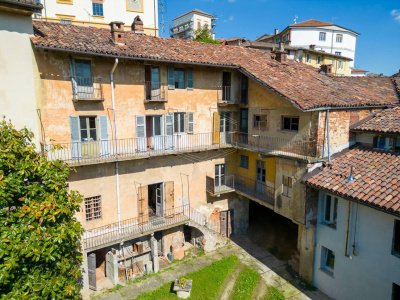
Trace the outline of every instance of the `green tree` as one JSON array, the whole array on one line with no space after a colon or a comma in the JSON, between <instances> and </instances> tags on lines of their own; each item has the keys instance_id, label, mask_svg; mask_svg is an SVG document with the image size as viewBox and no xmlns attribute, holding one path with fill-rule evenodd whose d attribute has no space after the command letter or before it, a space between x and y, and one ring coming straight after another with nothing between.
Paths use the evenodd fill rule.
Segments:
<instances>
[{"instance_id":1,"label":"green tree","mask_svg":"<svg viewBox=\"0 0 400 300\"><path fill-rule=\"evenodd\" d=\"M212 38L212 37L208 24L205 24L202 28L198 28L194 33L194 41L208 43L216 44L220 44L219 42L213 39Z\"/></svg>"},{"instance_id":2,"label":"green tree","mask_svg":"<svg viewBox=\"0 0 400 300\"><path fill-rule=\"evenodd\" d=\"M69 191L67 181L69 174L69 169L66 164L60 161L48 162L45 155L38 154L32 141L33 135L28 129L16 130L11 123L1 120L0 125L0 283L0 299L78 299L81 286L79 282L81 274L80 267L82 260L82 255L79 251L79 242L83 230L81 224L74 217L75 213L79 211L82 198L78 193Z\"/></svg>"}]
</instances>

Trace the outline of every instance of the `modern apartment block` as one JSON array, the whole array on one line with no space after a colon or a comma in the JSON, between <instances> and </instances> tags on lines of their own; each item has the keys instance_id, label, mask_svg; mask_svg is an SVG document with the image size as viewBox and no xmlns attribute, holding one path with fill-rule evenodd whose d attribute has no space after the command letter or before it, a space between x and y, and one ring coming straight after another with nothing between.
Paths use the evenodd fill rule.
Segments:
<instances>
[{"instance_id":1,"label":"modern apartment block","mask_svg":"<svg viewBox=\"0 0 400 300\"><path fill-rule=\"evenodd\" d=\"M293 46L307 48L311 45L315 45L315 49L324 51L333 54L346 57L352 59L349 67L354 68L355 51L356 47L356 40L359 33L354 31L337 25L333 23L311 19L306 21L289 25L282 31L275 29L274 34L270 35L266 34L257 39L257 41L263 41L277 44L281 42Z\"/></svg>"},{"instance_id":2,"label":"modern apartment block","mask_svg":"<svg viewBox=\"0 0 400 300\"><path fill-rule=\"evenodd\" d=\"M43 6L43 11L39 14L35 14L34 18L46 21L59 22L63 24L72 24L99 27L109 27L110 22L117 21L124 23L124 27L128 30L132 26L134 21L138 18L142 26L142 33L147 35L158 36L158 0L120 0L116 1L94 0L90 1L84 0L38 0Z\"/></svg>"},{"instance_id":3,"label":"modern apartment block","mask_svg":"<svg viewBox=\"0 0 400 300\"><path fill-rule=\"evenodd\" d=\"M171 38L179 39L192 40L194 37L194 32L198 29L200 29L207 25L209 29L213 38L214 38L213 28L215 27L215 23L213 23L216 19L214 16L196 9L193 10L179 16L172 20L173 24L171 28L170 27L171 33Z\"/></svg>"}]
</instances>

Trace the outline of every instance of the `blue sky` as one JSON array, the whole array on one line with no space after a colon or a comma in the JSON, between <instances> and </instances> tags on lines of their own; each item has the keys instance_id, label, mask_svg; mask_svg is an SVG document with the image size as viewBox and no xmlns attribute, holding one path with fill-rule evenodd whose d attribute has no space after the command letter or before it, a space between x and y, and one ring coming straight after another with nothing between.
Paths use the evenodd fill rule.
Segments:
<instances>
[{"instance_id":1,"label":"blue sky","mask_svg":"<svg viewBox=\"0 0 400 300\"><path fill-rule=\"evenodd\" d=\"M165 36L169 38L169 28L173 19L181 14L196 8L211 14L216 14L218 18L216 30L216 38L244 37L253 40L265 33L272 33L275 28L283 29L294 22L294 16L298 16L297 22L313 19L330 22L339 25L361 33L357 39L355 63L355 68L363 69L375 73L389 75L395 74L400 67L400 1L385 0L381 1L372 1L368 0L360 1L343 0L329 1L304 1L282 0L277 1L265 0L163 0L166 8L164 16L165 22Z\"/></svg>"}]
</instances>

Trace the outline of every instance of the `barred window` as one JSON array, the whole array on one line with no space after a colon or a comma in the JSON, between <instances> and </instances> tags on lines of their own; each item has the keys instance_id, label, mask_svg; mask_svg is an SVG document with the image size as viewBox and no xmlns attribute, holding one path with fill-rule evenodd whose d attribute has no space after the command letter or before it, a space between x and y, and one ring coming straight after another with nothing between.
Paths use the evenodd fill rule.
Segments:
<instances>
[{"instance_id":1,"label":"barred window","mask_svg":"<svg viewBox=\"0 0 400 300\"><path fill-rule=\"evenodd\" d=\"M102 217L101 202L101 196L97 196L93 197L85 198L85 209L86 221L89 221L99 219Z\"/></svg>"}]
</instances>

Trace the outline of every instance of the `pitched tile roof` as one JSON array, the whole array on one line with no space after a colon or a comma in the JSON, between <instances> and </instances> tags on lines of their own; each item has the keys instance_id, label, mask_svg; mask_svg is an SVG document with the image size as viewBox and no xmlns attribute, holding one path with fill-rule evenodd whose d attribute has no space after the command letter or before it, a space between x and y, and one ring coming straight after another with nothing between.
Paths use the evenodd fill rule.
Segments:
<instances>
[{"instance_id":1,"label":"pitched tile roof","mask_svg":"<svg viewBox=\"0 0 400 300\"><path fill-rule=\"evenodd\" d=\"M35 6L40 9L41 8L43 8L42 3L41 5L40 1L32 0L0 0L0 5L1 3L8 4L12 4L19 5L17 4L26 5L32 6L31 5Z\"/></svg>"},{"instance_id":2,"label":"pitched tile roof","mask_svg":"<svg viewBox=\"0 0 400 300\"><path fill-rule=\"evenodd\" d=\"M36 37L31 39L35 47L66 51L73 51L90 54L115 56L129 58L185 63L235 67L300 109L305 110L323 107L348 107L396 105L400 102L390 77L337 77L320 74L316 68L291 60L281 63L271 58L271 54L255 49L209 44L177 39L161 38L136 34L130 31L125 32L125 39L126 45L120 46L112 42L110 30L106 29L40 21L33 21Z\"/></svg>"},{"instance_id":3,"label":"pitched tile roof","mask_svg":"<svg viewBox=\"0 0 400 300\"><path fill-rule=\"evenodd\" d=\"M357 123L350 127L350 129L358 131L380 132L383 133L400 133L400 106L396 106L396 107L383 110Z\"/></svg>"},{"instance_id":4,"label":"pitched tile roof","mask_svg":"<svg viewBox=\"0 0 400 300\"><path fill-rule=\"evenodd\" d=\"M290 26L299 27L309 26L311 27L320 26L335 25L332 23L330 23L317 20L313 19L312 19L298 23L290 25Z\"/></svg>"},{"instance_id":5,"label":"pitched tile roof","mask_svg":"<svg viewBox=\"0 0 400 300\"><path fill-rule=\"evenodd\" d=\"M400 153L390 153L382 151L366 149L355 148L343 154L332 161L332 166L325 167L321 171L310 178L303 181L308 186L313 187L335 194L339 196L381 209L390 212L394 212L400 215ZM351 183L346 182L345 179L349 177L351 166L355 166L352 173L357 182Z\"/></svg>"},{"instance_id":6,"label":"pitched tile roof","mask_svg":"<svg viewBox=\"0 0 400 300\"><path fill-rule=\"evenodd\" d=\"M352 69L351 72L353 73L362 72L363 73L368 72L370 71L358 69Z\"/></svg>"}]
</instances>

